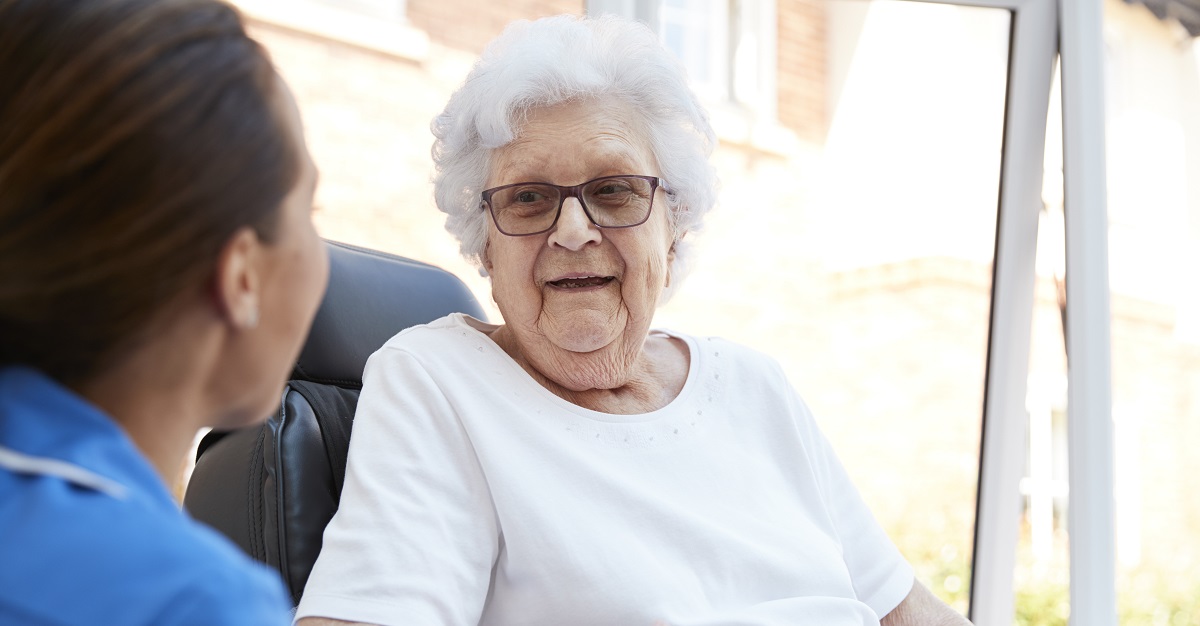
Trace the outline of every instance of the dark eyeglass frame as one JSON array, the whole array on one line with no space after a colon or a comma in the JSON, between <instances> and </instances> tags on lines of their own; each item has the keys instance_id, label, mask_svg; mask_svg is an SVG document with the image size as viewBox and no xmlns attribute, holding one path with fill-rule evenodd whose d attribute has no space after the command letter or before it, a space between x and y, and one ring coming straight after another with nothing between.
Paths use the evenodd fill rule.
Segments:
<instances>
[{"instance_id":1,"label":"dark eyeglass frame","mask_svg":"<svg viewBox=\"0 0 1200 626\"><path fill-rule=\"evenodd\" d=\"M541 182L520 182L492 188L482 191L480 208L488 211L498 231L506 236L519 237L543 234L554 229L560 216L566 199L572 197L576 198L590 222L599 228L610 229L630 228L638 226L646 222L652 213L656 192L660 187L668 195L672 193L668 184L661 177L626 174L618 174L595 178L573 186L563 186ZM645 216L637 223L618 226L600 225L591 213L583 197L582 191L586 186L599 181L620 178L632 178L644 180L651 184L650 203ZM507 189L525 185L537 185L556 189L559 193L559 201L553 220L547 228L536 232L516 234L506 232L501 226L490 201L495 193Z\"/></svg>"}]
</instances>

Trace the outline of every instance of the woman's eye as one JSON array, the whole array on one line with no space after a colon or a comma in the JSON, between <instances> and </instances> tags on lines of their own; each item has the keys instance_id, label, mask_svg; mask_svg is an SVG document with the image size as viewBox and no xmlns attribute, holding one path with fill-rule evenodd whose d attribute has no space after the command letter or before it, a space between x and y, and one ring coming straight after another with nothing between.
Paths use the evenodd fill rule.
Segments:
<instances>
[{"instance_id":1,"label":"woman's eye","mask_svg":"<svg viewBox=\"0 0 1200 626\"><path fill-rule=\"evenodd\" d=\"M600 195L609 195L629 192L629 188L623 185L616 183L606 183L594 191L595 194Z\"/></svg>"},{"instance_id":2,"label":"woman's eye","mask_svg":"<svg viewBox=\"0 0 1200 626\"><path fill-rule=\"evenodd\" d=\"M522 191L515 196L514 201L520 203L531 203L536 202L541 199L541 195L533 191Z\"/></svg>"}]
</instances>

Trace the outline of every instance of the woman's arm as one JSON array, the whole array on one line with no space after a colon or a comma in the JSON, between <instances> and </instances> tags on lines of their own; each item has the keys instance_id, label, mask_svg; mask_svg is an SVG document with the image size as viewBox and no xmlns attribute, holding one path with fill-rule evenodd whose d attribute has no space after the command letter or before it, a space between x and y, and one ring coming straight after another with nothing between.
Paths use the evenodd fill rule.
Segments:
<instances>
[{"instance_id":1,"label":"woman's arm","mask_svg":"<svg viewBox=\"0 0 1200 626\"><path fill-rule=\"evenodd\" d=\"M915 579L912 589L903 601L893 610L881 619L880 626L969 626L970 622L936 597L923 585Z\"/></svg>"},{"instance_id":2,"label":"woman's arm","mask_svg":"<svg viewBox=\"0 0 1200 626\"><path fill-rule=\"evenodd\" d=\"M479 460L451 402L442 389L451 385L444 372L437 372L440 381L409 351L389 345L374 354L367 363L349 447L344 487L338 509L323 534L321 550L308 579L296 614L297 620L309 617L378 624L439 624L466 626L478 623L490 583L491 570L500 548L498 520Z\"/></svg>"}]
</instances>

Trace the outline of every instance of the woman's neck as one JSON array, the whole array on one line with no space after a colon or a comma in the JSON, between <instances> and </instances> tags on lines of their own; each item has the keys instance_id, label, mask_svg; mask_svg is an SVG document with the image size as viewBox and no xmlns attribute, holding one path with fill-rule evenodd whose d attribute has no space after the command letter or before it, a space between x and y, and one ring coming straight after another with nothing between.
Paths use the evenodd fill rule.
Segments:
<instances>
[{"instance_id":1,"label":"woman's neck","mask_svg":"<svg viewBox=\"0 0 1200 626\"><path fill-rule=\"evenodd\" d=\"M664 407L676 398L686 382L690 356L685 342L674 337L651 336L641 343L631 358L625 359L592 353L586 354L556 351L552 367L540 367L526 356L515 336L507 326L500 326L490 334L491 338L538 383L551 392L569 402L587 409L610 414L630 415L647 413ZM543 369L574 374L572 382L565 384ZM589 387L573 381L592 378L617 382Z\"/></svg>"},{"instance_id":2,"label":"woman's neck","mask_svg":"<svg viewBox=\"0 0 1200 626\"><path fill-rule=\"evenodd\" d=\"M75 391L105 412L126 432L168 486L173 486L177 480L198 428L213 422L213 415L219 410L207 388L209 375L216 362L215 342L204 332L194 328L166 330L149 342L105 368L101 372L75 387Z\"/></svg>"},{"instance_id":3,"label":"woman's neck","mask_svg":"<svg viewBox=\"0 0 1200 626\"><path fill-rule=\"evenodd\" d=\"M172 486L176 483L194 437L203 419L192 410L185 398L190 395L175 389L159 387L143 378L124 385L117 381L103 382L99 380L80 389L81 394L111 417L126 433L154 467L166 485Z\"/></svg>"}]
</instances>

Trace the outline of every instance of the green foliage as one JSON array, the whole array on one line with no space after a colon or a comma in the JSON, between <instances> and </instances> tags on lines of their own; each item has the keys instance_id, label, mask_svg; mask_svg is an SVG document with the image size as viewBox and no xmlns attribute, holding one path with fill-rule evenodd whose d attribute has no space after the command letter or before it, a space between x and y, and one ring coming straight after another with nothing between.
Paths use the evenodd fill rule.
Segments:
<instances>
[{"instance_id":1,"label":"green foliage","mask_svg":"<svg viewBox=\"0 0 1200 626\"><path fill-rule=\"evenodd\" d=\"M1019 588L1015 590L1015 623L1021 626L1068 626L1069 610L1069 597L1067 585L1050 583L1043 586Z\"/></svg>"},{"instance_id":2,"label":"green foliage","mask_svg":"<svg viewBox=\"0 0 1200 626\"><path fill-rule=\"evenodd\" d=\"M1136 568L1118 570L1117 591L1118 622L1123 626L1200 626L1200 581L1187 563L1175 567L1160 563L1144 563ZM1020 626L1068 626L1070 613L1067 544L1065 534L1057 534L1054 543L1054 552L1047 560L1036 561L1030 552L1028 534L1022 533L1014 579L1015 592L1014 623ZM893 527L890 534L914 567L918 578L940 598L965 615L969 599L970 565L969 543L960 547L965 530L952 523L953 532L931 533L912 527Z\"/></svg>"}]
</instances>

